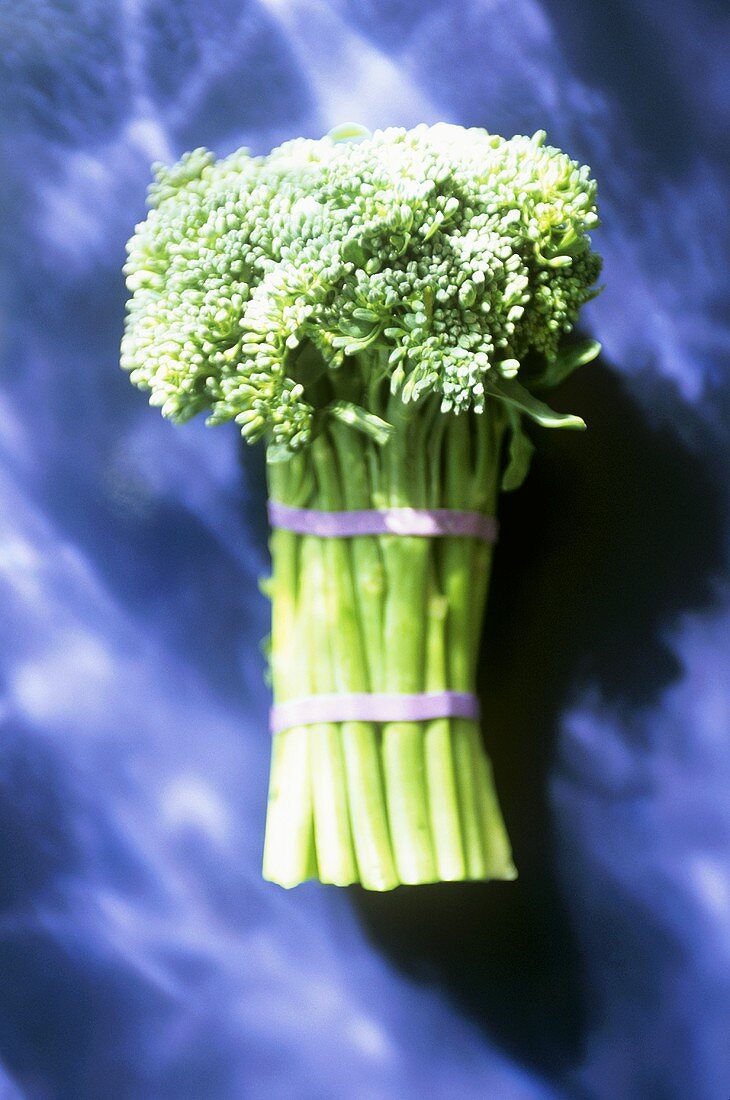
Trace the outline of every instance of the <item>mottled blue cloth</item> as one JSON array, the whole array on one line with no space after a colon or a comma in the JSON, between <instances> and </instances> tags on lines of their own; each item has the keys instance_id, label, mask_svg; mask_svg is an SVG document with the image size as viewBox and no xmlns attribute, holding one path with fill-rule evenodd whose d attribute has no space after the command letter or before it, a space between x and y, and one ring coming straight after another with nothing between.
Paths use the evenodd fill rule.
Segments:
<instances>
[{"instance_id":1,"label":"mottled blue cloth","mask_svg":"<svg viewBox=\"0 0 730 1100\"><path fill-rule=\"evenodd\" d=\"M4 1100L549 1100L726 1100L730 1095L730 605L727 579L728 429L728 7L719 0L572 2L561 0L6 0L0 7L0 358L0 1097ZM604 343L604 358L568 384L555 402L586 417L587 434L539 432L536 465L522 491L505 499L481 672L486 732L521 877L516 883L405 888L385 897L309 884L288 894L259 878L269 752L261 639L269 611L256 583L267 567L262 454L242 448L235 429L165 423L117 367L125 297L122 273L125 240L143 214L150 164L204 144L223 154L244 143L258 153L295 134L318 136L345 120L376 126L442 119L510 134L546 128L550 141L591 165L600 183L605 292L586 311L584 327Z\"/></svg>"}]
</instances>

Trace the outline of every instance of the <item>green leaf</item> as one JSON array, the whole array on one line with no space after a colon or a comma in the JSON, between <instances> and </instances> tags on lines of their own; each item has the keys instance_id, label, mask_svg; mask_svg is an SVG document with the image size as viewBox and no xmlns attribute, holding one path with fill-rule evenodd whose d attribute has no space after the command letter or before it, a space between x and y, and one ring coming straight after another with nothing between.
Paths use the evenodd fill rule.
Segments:
<instances>
[{"instance_id":1,"label":"green leaf","mask_svg":"<svg viewBox=\"0 0 730 1100\"><path fill-rule=\"evenodd\" d=\"M327 370L327 364L318 349L311 342L307 341L300 345L300 349L295 356L290 356L288 363L288 375L296 382L304 386L312 385Z\"/></svg>"},{"instance_id":2,"label":"green leaf","mask_svg":"<svg viewBox=\"0 0 730 1100\"><path fill-rule=\"evenodd\" d=\"M270 443L266 449L266 460L268 464L275 464L290 461L294 456L295 452L283 443Z\"/></svg>"},{"instance_id":3,"label":"green leaf","mask_svg":"<svg viewBox=\"0 0 730 1100\"><path fill-rule=\"evenodd\" d=\"M275 587L274 580L272 575L258 577L258 586L259 590L264 597L271 601Z\"/></svg>"},{"instance_id":4,"label":"green leaf","mask_svg":"<svg viewBox=\"0 0 730 1100\"><path fill-rule=\"evenodd\" d=\"M522 428L521 417L513 408L508 409L511 433L508 460L502 479L501 485L502 491L512 491L520 487L524 481L528 473L535 447Z\"/></svg>"},{"instance_id":5,"label":"green leaf","mask_svg":"<svg viewBox=\"0 0 730 1100\"><path fill-rule=\"evenodd\" d=\"M559 350L555 360L549 363L540 378L535 382L535 386L541 388L549 388L557 385L570 375L577 368L594 360L601 351L601 345L597 340L587 339L574 344L569 345Z\"/></svg>"},{"instance_id":6,"label":"green leaf","mask_svg":"<svg viewBox=\"0 0 730 1100\"><path fill-rule=\"evenodd\" d=\"M271 665L273 648L272 647L272 638L270 632L259 641L259 649L265 661L265 666L263 676L264 682L266 687L271 688L272 684L272 672Z\"/></svg>"},{"instance_id":7,"label":"green leaf","mask_svg":"<svg viewBox=\"0 0 730 1100\"><path fill-rule=\"evenodd\" d=\"M392 434L393 428L389 423L372 413L353 403L345 401L338 401L328 406L326 410L343 423L367 435L380 445L386 444Z\"/></svg>"},{"instance_id":8,"label":"green leaf","mask_svg":"<svg viewBox=\"0 0 730 1100\"><path fill-rule=\"evenodd\" d=\"M343 246L341 252L342 258L345 263L352 263L357 267L364 267L368 258L360 243L356 240L347 240Z\"/></svg>"},{"instance_id":9,"label":"green leaf","mask_svg":"<svg viewBox=\"0 0 730 1100\"><path fill-rule=\"evenodd\" d=\"M586 426L584 421L576 415L557 412L538 399L514 379L500 378L498 382L490 378L485 380L485 386L495 396L500 398L513 407L518 409L543 426L548 427L584 430Z\"/></svg>"}]
</instances>

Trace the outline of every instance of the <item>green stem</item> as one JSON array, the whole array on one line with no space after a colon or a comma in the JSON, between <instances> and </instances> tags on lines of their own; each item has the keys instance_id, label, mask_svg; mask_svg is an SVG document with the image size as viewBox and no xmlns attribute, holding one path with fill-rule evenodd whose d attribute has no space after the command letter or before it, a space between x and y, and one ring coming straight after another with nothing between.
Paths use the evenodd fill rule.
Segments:
<instances>
[{"instance_id":1,"label":"green stem","mask_svg":"<svg viewBox=\"0 0 730 1100\"><path fill-rule=\"evenodd\" d=\"M282 731L273 738L263 859L263 878L286 888L290 888L319 875L314 847L311 765L308 728L299 727Z\"/></svg>"},{"instance_id":2,"label":"green stem","mask_svg":"<svg viewBox=\"0 0 730 1100\"><path fill-rule=\"evenodd\" d=\"M340 731L346 771L350 817L360 880L367 889L386 890L398 885L392 856L382 777L378 736L374 725L364 722L343 722ZM361 692L370 690L365 642L373 641L375 659L380 651L379 639L374 632L380 620L378 615L366 616L370 635L364 634L360 614L364 600L374 602L373 593L361 587L358 572L353 573L351 540L325 539L322 543L322 553L326 568L323 583L327 601L329 627L333 658L331 690L342 692ZM318 484L320 507L326 510L341 510L343 502L336 454L328 437L322 434L311 446ZM364 557L364 564L369 571L363 581L378 579L377 563L368 552ZM356 467L360 474L364 468L361 455Z\"/></svg>"},{"instance_id":3,"label":"green stem","mask_svg":"<svg viewBox=\"0 0 730 1100\"><path fill-rule=\"evenodd\" d=\"M298 727L282 731L273 737L271 769L263 861L264 878L288 888L318 874L314 848L311 763L308 728ZM299 561L297 536L288 531L278 530L272 533L271 546L273 567L272 616L272 677L276 701L294 698L307 691L307 669L296 650L300 616L297 604ZM281 471L276 489L278 499L288 496L288 487L281 483Z\"/></svg>"},{"instance_id":4,"label":"green stem","mask_svg":"<svg viewBox=\"0 0 730 1100\"><path fill-rule=\"evenodd\" d=\"M380 539L386 575L386 594L384 624L384 691L405 693L422 692L425 687L427 584L430 555L429 540L413 536L388 536ZM414 884L435 881L438 875L431 835L423 730L423 722L390 722L383 726L383 755L388 806L395 859L401 882ZM396 431L383 449L384 494L390 507L417 506L424 504L425 486L423 457L419 447L414 445L414 433L400 400L390 401L387 420L395 425Z\"/></svg>"},{"instance_id":5,"label":"green stem","mask_svg":"<svg viewBox=\"0 0 730 1100\"><path fill-rule=\"evenodd\" d=\"M431 829L439 879L446 881L464 880L467 871L462 842L459 792L456 779L451 722L447 717L426 722L423 737ZM448 612L447 599L437 591L433 579L428 611L427 664L426 691L439 691L447 688L447 667L445 647L445 629Z\"/></svg>"},{"instance_id":6,"label":"green stem","mask_svg":"<svg viewBox=\"0 0 730 1100\"><path fill-rule=\"evenodd\" d=\"M472 500L471 507L492 516L496 515L498 495L498 480L502 469L501 457L506 421L502 408L493 402L486 413L475 419L475 431L476 437ZM471 626L473 665L474 676L481 640L485 605L490 580L494 546L481 540L475 548L473 613Z\"/></svg>"},{"instance_id":7,"label":"green stem","mask_svg":"<svg viewBox=\"0 0 730 1100\"><path fill-rule=\"evenodd\" d=\"M383 640L383 608L385 577L382 557L378 541L369 535L348 539L350 554L348 563L362 636L363 661L365 665L369 689L377 691L382 680ZM329 499L333 502L331 507L352 510L372 508L372 490L369 468L372 464L369 454L378 446L349 427L334 423L329 431L335 450L340 486L329 483Z\"/></svg>"},{"instance_id":8,"label":"green stem","mask_svg":"<svg viewBox=\"0 0 730 1100\"><path fill-rule=\"evenodd\" d=\"M439 877L445 881L465 879L467 872L462 837L460 802L456 776L452 724L448 718L429 721L424 728L424 743L431 827ZM442 546L439 540L433 542L428 613L426 691L440 691L449 689L446 646L446 629L448 618L448 599L443 595L439 574ZM429 507L440 508L443 503L443 441L447 417L439 414L430 419L429 429L423 440L424 451L428 465L428 482L427 491Z\"/></svg>"},{"instance_id":9,"label":"green stem","mask_svg":"<svg viewBox=\"0 0 730 1100\"><path fill-rule=\"evenodd\" d=\"M496 792L491 763L482 745L478 730L474 730L479 738L475 761L480 820L484 842L489 878L508 880L516 879L517 873L512 858L511 847Z\"/></svg>"},{"instance_id":10,"label":"green stem","mask_svg":"<svg viewBox=\"0 0 730 1100\"><path fill-rule=\"evenodd\" d=\"M476 771L479 794L479 805L487 862L491 878L512 879L517 875L512 859L511 849L495 788L491 764L479 737L476 755ZM501 458L506 422L503 407L497 406L476 421L476 451L474 480L474 507L494 516L497 507L498 479L502 466ZM474 663L472 673L476 676L476 662L480 645L484 611L492 566L493 546L481 541L475 549L473 618L471 628Z\"/></svg>"},{"instance_id":11,"label":"green stem","mask_svg":"<svg viewBox=\"0 0 730 1100\"><path fill-rule=\"evenodd\" d=\"M463 538L444 539L441 554L444 590L448 605L448 678L451 690L472 691L471 624L472 617L474 540ZM475 768L474 721L453 718L451 725L461 817L467 876L471 878L483 878L486 872ZM471 449L468 417L451 416L446 430L444 475L443 480L446 506L457 509L469 508L470 498Z\"/></svg>"},{"instance_id":12,"label":"green stem","mask_svg":"<svg viewBox=\"0 0 730 1100\"><path fill-rule=\"evenodd\" d=\"M347 788L347 773L339 726L334 723L319 723L308 727L312 759L315 841L321 881L340 885L348 885L358 880L350 823ZM334 640L332 634L332 600L327 585L328 565L323 540L305 535L302 540L302 559L301 572L303 617L300 644L311 656L311 674L309 690L313 694L328 694L337 689L333 672Z\"/></svg>"},{"instance_id":13,"label":"green stem","mask_svg":"<svg viewBox=\"0 0 730 1100\"><path fill-rule=\"evenodd\" d=\"M477 879L488 877L514 877L507 838L479 728L475 722L456 719L452 724L462 809L463 831L469 877ZM449 604L449 676L454 690L473 690L473 686L492 551L488 544L465 539L448 539L443 551L444 585ZM499 450L503 427L501 418L489 412L474 420L471 436L466 418L455 418L449 426L447 440L448 461L445 479L446 499L449 507L493 511L496 505ZM473 470L472 478L465 473Z\"/></svg>"}]
</instances>

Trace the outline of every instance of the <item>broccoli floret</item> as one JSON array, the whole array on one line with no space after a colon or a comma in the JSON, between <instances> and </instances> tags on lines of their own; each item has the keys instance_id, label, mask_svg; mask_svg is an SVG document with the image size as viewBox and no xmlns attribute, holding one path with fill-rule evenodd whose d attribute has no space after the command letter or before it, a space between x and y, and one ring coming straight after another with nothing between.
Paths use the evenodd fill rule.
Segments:
<instances>
[{"instance_id":1,"label":"broccoli floret","mask_svg":"<svg viewBox=\"0 0 730 1100\"><path fill-rule=\"evenodd\" d=\"M164 415L181 422L204 410L213 424L235 418L248 441L261 438L293 451L308 443L347 375L351 393L353 366L361 381L355 390L364 414L373 413L367 395L381 378L406 404L437 393L443 412L483 411L488 398L500 400L543 421L582 426L578 418L554 418L517 380L522 368L530 390L565 375L560 341L573 326L581 305L593 296L601 260L590 248L589 231L598 224L594 184L588 170L545 142L545 132L506 140L483 130L442 124L364 134L358 131L287 142L265 157L253 157L244 149L218 161L207 150L195 150L170 169L159 167L150 192L150 212L129 243L126 271L130 299L121 363Z\"/></svg>"}]
</instances>

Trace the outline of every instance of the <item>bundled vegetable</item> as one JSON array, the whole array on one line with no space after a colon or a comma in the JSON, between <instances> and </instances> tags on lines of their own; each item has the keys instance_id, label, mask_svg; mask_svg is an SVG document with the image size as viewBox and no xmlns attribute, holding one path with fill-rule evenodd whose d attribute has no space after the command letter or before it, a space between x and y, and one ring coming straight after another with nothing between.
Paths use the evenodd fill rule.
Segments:
<instances>
[{"instance_id":1,"label":"bundled vegetable","mask_svg":"<svg viewBox=\"0 0 730 1100\"><path fill-rule=\"evenodd\" d=\"M292 140L262 158L241 150L222 160L198 149L170 169L158 167L147 217L128 244L127 284L131 293L121 363L164 415L181 422L204 410L211 424L235 419L248 441L265 440L271 502L273 750L264 858L264 877L288 887L309 878L385 891L403 883L515 877L510 850L478 724L473 689L492 551L498 490L516 488L527 473L532 447L521 423L525 417L549 427L583 428L580 417L554 412L536 395L596 355L598 344L565 340L583 303L592 297L600 265L587 233L598 223L590 171L544 143L544 133L507 140L481 130L443 124L370 133L350 126L319 140Z\"/></svg>"}]
</instances>

